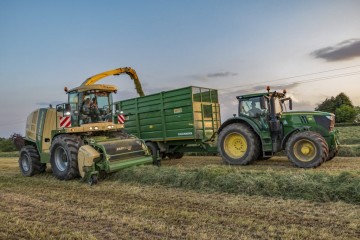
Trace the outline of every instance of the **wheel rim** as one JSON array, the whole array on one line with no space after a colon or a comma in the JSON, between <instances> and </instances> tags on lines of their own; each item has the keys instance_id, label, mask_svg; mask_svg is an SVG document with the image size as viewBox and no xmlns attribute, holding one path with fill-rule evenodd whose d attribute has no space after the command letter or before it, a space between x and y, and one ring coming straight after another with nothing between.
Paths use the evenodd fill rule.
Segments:
<instances>
[{"instance_id":1,"label":"wheel rim","mask_svg":"<svg viewBox=\"0 0 360 240\"><path fill-rule=\"evenodd\" d=\"M28 155L27 154L23 154L21 160L21 165L23 169L25 172L29 171L30 167L30 160Z\"/></svg>"},{"instance_id":2,"label":"wheel rim","mask_svg":"<svg viewBox=\"0 0 360 240\"><path fill-rule=\"evenodd\" d=\"M317 149L315 144L312 141L304 139L296 142L294 146L294 154L296 158L303 162L308 162L313 160L316 156Z\"/></svg>"},{"instance_id":3,"label":"wheel rim","mask_svg":"<svg viewBox=\"0 0 360 240\"><path fill-rule=\"evenodd\" d=\"M237 159L242 157L245 155L247 148L247 142L245 138L242 134L238 133L232 133L228 135L227 135L224 141L224 149L227 155L234 159Z\"/></svg>"},{"instance_id":4,"label":"wheel rim","mask_svg":"<svg viewBox=\"0 0 360 240\"><path fill-rule=\"evenodd\" d=\"M65 171L67 169L68 163L68 155L66 151L63 147L58 147L55 151L54 158L57 169L61 171Z\"/></svg>"}]
</instances>

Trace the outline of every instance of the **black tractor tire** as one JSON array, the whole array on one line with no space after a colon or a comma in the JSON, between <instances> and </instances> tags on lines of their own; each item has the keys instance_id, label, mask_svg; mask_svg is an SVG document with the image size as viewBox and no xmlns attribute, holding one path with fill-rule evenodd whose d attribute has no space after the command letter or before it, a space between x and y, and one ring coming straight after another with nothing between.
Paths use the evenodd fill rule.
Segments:
<instances>
[{"instance_id":1,"label":"black tractor tire","mask_svg":"<svg viewBox=\"0 0 360 240\"><path fill-rule=\"evenodd\" d=\"M46 168L46 164L45 163L41 163L39 154L35 146L30 145L26 145L28 146L24 146L20 151L20 154L18 162L22 174L27 177L33 176L33 175L45 172Z\"/></svg>"},{"instance_id":2,"label":"black tractor tire","mask_svg":"<svg viewBox=\"0 0 360 240\"><path fill-rule=\"evenodd\" d=\"M234 123L225 127L220 133L218 139L218 150L223 160L227 163L233 165L246 165L253 161L258 157L261 150L261 144L258 137L254 131L246 125L241 123Z\"/></svg>"},{"instance_id":3,"label":"black tractor tire","mask_svg":"<svg viewBox=\"0 0 360 240\"><path fill-rule=\"evenodd\" d=\"M328 157L326 161L330 161L331 160L338 154L338 150L334 149L335 150L331 150L329 153Z\"/></svg>"},{"instance_id":4,"label":"black tractor tire","mask_svg":"<svg viewBox=\"0 0 360 240\"><path fill-rule=\"evenodd\" d=\"M78 166L78 153L79 149L83 144L83 142L79 136L67 134L63 134L65 135L60 135L55 138L52 143L50 150L50 155L51 153L50 159L52 171L54 176L60 180L68 180L76 178L80 176Z\"/></svg>"},{"instance_id":5,"label":"black tractor tire","mask_svg":"<svg viewBox=\"0 0 360 240\"><path fill-rule=\"evenodd\" d=\"M286 145L286 150L288 158L295 166L302 168L314 168L320 166L324 162L325 162L328 157L329 152L328 150L328 146L325 139L319 134L315 132L309 131L294 133L289 139Z\"/></svg>"}]
</instances>

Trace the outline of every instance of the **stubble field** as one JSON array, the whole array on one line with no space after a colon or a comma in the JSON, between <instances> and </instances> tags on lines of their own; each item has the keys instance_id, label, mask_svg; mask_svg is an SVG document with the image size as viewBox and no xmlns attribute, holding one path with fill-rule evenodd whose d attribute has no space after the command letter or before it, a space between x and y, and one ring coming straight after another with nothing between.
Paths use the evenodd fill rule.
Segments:
<instances>
[{"instance_id":1,"label":"stubble field","mask_svg":"<svg viewBox=\"0 0 360 240\"><path fill-rule=\"evenodd\" d=\"M360 239L360 158L352 158L338 157L318 168L305 170L294 168L285 157L278 157L265 161L258 161L249 166L231 167L223 164L219 157L184 157L183 159L163 161L162 167L145 166L124 170L101 180L98 185L92 187L80 180L60 181L52 177L50 169L44 174L25 179L20 173L17 164L17 158L0 158L0 239Z\"/></svg>"}]
</instances>

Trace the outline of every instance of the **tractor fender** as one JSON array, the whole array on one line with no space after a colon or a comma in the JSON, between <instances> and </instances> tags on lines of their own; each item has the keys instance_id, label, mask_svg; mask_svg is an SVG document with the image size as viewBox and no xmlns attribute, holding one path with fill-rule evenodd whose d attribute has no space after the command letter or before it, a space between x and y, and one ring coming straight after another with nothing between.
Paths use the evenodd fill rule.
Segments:
<instances>
[{"instance_id":1,"label":"tractor fender","mask_svg":"<svg viewBox=\"0 0 360 240\"><path fill-rule=\"evenodd\" d=\"M286 145L287 142L290 137L295 133L305 131L310 131L310 127L306 126L301 126L303 127L299 127L295 128L289 132L284 136L282 141L281 144L281 148L284 149L285 149Z\"/></svg>"},{"instance_id":2,"label":"tractor fender","mask_svg":"<svg viewBox=\"0 0 360 240\"><path fill-rule=\"evenodd\" d=\"M225 121L220 127L217 132L219 134L223 129L224 128L229 125L235 123L244 123L248 125L252 129L256 132L256 134L260 136L260 130L258 126L252 121L251 122L248 118L242 117L234 117Z\"/></svg>"}]
</instances>

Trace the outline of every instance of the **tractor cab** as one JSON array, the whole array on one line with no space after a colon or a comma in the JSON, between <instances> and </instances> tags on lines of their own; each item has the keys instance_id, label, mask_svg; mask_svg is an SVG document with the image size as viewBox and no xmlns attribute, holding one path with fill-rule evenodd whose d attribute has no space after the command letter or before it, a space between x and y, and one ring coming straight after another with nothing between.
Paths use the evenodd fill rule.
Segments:
<instances>
[{"instance_id":1,"label":"tractor cab","mask_svg":"<svg viewBox=\"0 0 360 240\"><path fill-rule=\"evenodd\" d=\"M112 93L116 93L117 90L115 86L107 85L94 84L92 85L87 85L76 88L69 90L65 87L65 91L68 95L68 103L65 103L57 105L57 110L58 114L62 115L59 120L59 127L77 127L86 124L106 122L112 122L112 105L113 107ZM67 123L69 124L63 124L63 122Z\"/></svg>"},{"instance_id":2,"label":"tractor cab","mask_svg":"<svg viewBox=\"0 0 360 240\"><path fill-rule=\"evenodd\" d=\"M286 89L283 93L273 92L253 94L238 96L236 97L239 101L239 107L238 112L239 116L245 116L251 118L258 119L263 118L267 120L272 117L276 117L280 116L283 112L287 112L288 110L292 110L292 102L291 98L286 98ZM289 101L289 105L287 108L286 102Z\"/></svg>"}]
</instances>

